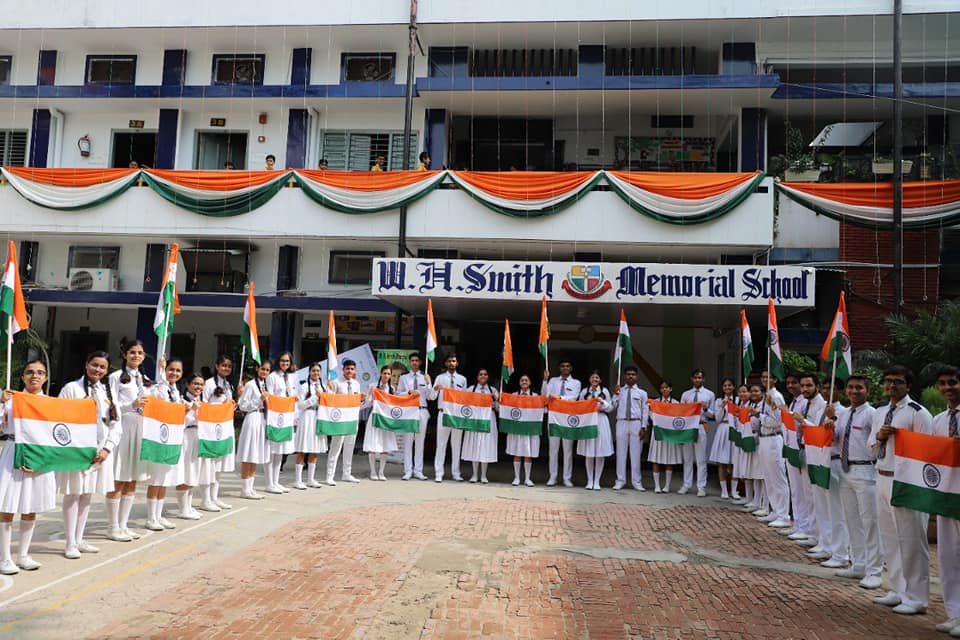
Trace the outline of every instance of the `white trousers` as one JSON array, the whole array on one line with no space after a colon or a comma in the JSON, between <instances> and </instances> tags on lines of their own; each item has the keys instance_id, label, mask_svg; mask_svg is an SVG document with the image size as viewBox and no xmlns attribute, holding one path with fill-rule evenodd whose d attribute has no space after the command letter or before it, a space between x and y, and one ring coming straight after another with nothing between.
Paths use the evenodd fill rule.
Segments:
<instances>
[{"instance_id":1,"label":"white trousers","mask_svg":"<svg viewBox=\"0 0 960 640\"><path fill-rule=\"evenodd\" d=\"M559 452L562 441L563 455L563 479L566 481L572 481L574 446L574 441L569 439L564 439L557 437L549 436L549 456L548 460L549 474L549 482L557 482Z\"/></svg>"},{"instance_id":2,"label":"white trousers","mask_svg":"<svg viewBox=\"0 0 960 640\"><path fill-rule=\"evenodd\" d=\"M815 518L812 500L812 489L806 472L787 463L787 472L790 485L791 499L793 511L794 527L797 531L817 538L819 534Z\"/></svg>"},{"instance_id":3,"label":"white trousers","mask_svg":"<svg viewBox=\"0 0 960 640\"><path fill-rule=\"evenodd\" d=\"M814 507L819 530L818 543L831 554L831 559L842 561L848 559L848 539L845 524L843 511L839 495L839 473L834 472L834 462L839 472L839 459L831 463L830 489L827 490L815 485L811 485Z\"/></svg>"},{"instance_id":4,"label":"white trousers","mask_svg":"<svg viewBox=\"0 0 960 640\"><path fill-rule=\"evenodd\" d=\"M403 437L404 469L405 475L422 475L423 468L424 445L429 415L429 411L425 408L421 408L419 419L419 431L416 433L404 433Z\"/></svg>"},{"instance_id":5,"label":"white trousers","mask_svg":"<svg viewBox=\"0 0 960 640\"><path fill-rule=\"evenodd\" d=\"M768 500L771 506L771 512L779 519L789 520L790 498L790 493L785 470L782 452L783 446L783 436L773 436L759 437L757 452L759 458Z\"/></svg>"},{"instance_id":6,"label":"white trousers","mask_svg":"<svg viewBox=\"0 0 960 640\"><path fill-rule=\"evenodd\" d=\"M697 442L681 445L681 450L683 461L683 485L689 488L693 486L694 478L693 470L696 463L696 485L698 489L706 489L708 473L707 458L707 436L702 423L699 427Z\"/></svg>"},{"instance_id":7,"label":"white trousers","mask_svg":"<svg viewBox=\"0 0 960 640\"><path fill-rule=\"evenodd\" d=\"M457 479L461 477L460 465L462 446L463 430L442 426L442 412L438 419L436 452L434 461L435 477L439 479L443 479L446 453L448 440L451 448L451 473L453 478Z\"/></svg>"},{"instance_id":8,"label":"white trousers","mask_svg":"<svg viewBox=\"0 0 960 640\"><path fill-rule=\"evenodd\" d=\"M883 564L877 520L876 482L877 474L873 465L851 465L847 473L841 472L838 490L850 543L851 559L852 568L867 575L881 576Z\"/></svg>"},{"instance_id":9,"label":"white trousers","mask_svg":"<svg viewBox=\"0 0 960 640\"><path fill-rule=\"evenodd\" d=\"M355 434L346 436L331 436L327 458L327 462L326 473L328 481L333 480L335 475L336 467L342 451L346 452L343 457L341 478L346 478L352 476L352 466L353 452L357 436Z\"/></svg>"},{"instance_id":10,"label":"white trousers","mask_svg":"<svg viewBox=\"0 0 960 640\"><path fill-rule=\"evenodd\" d=\"M960 520L937 515L938 537L938 552L941 589L948 619L955 618L960 618Z\"/></svg>"},{"instance_id":11,"label":"white trousers","mask_svg":"<svg viewBox=\"0 0 960 640\"><path fill-rule=\"evenodd\" d=\"M639 488L641 484L642 468L642 458L641 454L642 444L640 433L643 427L642 421L636 420L619 419L616 423L616 484L622 486L626 484L626 477L627 459L629 453L632 486Z\"/></svg>"},{"instance_id":12,"label":"white trousers","mask_svg":"<svg viewBox=\"0 0 960 640\"><path fill-rule=\"evenodd\" d=\"M917 607L927 607L929 599L929 550L927 535L928 514L901 507L895 507L890 504L893 481L893 477L878 475L877 482L877 508L879 533L887 568L891 589L899 595L903 603ZM941 577L945 570L941 566Z\"/></svg>"}]
</instances>

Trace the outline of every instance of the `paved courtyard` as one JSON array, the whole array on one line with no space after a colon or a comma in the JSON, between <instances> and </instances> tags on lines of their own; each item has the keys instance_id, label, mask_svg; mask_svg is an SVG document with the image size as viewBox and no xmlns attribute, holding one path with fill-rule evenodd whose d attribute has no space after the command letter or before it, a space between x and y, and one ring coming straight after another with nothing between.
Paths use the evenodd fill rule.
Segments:
<instances>
[{"instance_id":1,"label":"paved courtyard","mask_svg":"<svg viewBox=\"0 0 960 640\"><path fill-rule=\"evenodd\" d=\"M103 551L73 562L62 559L57 513L42 517L35 556L45 567L0 586L0 636L35 638L321 638L325 639L620 638L943 638L932 627L944 617L937 582L929 614L906 618L869 602L870 593L806 560L804 550L716 498L555 488L391 480L288 493L257 502L228 498L235 508L194 522L179 521L176 531L151 534L131 544L104 541L102 505L93 513L91 541ZM141 524L144 506L138 503L133 515Z\"/></svg>"}]
</instances>

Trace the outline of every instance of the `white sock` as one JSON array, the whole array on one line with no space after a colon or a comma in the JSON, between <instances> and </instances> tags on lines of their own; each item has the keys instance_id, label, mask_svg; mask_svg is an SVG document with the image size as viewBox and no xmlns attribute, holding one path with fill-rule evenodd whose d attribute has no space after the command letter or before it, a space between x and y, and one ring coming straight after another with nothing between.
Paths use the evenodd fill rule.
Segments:
<instances>
[{"instance_id":1,"label":"white sock","mask_svg":"<svg viewBox=\"0 0 960 640\"><path fill-rule=\"evenodd\" d=\"M594 485L599 487L605 462L605 457L599 456L594 459L595 468L594 475Z\"/></svg>"},{"instance_id":2,"label":"white sock","mask_svg":"<svg viewBox=\"0 0 960 640\"><path fill-rule=\"evenodd\" d=\"M307 462L307 470L308 478L311 483L316 481L315 477L316 475L316 463L311 463Z\"/></svg>"},{"instance_id":3,"label":"white sock","mask_svg":"<svg viewBox=\"0 0 960 640\"><path fill-rule=\"evenodd\" d=\"M753 500L754 498L754 488L752 480L745 480L745 495L748 504L754 504Z\"/></svg>"},{"instance_id":4,"label":"white sock","mask_svg":"<svg viewBox=\"0 0 960 640\"><path fill-rule=\"evenodd\" d=\"M29 550L32 540L35 528L36 520L26 520L20 519L20 536L18 554L21 559L26 558L29 554Z\"/></svg>"},{"instance_id":5,"label":"white sock","mask_svg":"<svg viewBox=\"0 0 960 640\"><path fill-rule=\"evenodd\" d=\"M76 530L75 537L75 543L79 545L83 540L85 529L91 506L92 494L83 494L79 496L77 508Z\"/></svg>"},{"instance_id":6,"label":"white sock","mask_svg":"<svg viewBox=\"0 0 960 640\"><path fill-rule=\"evenodd\" d=\"M729 496L727 485L727 481L721 481L721 497L724 498L728 498Z\"/></svg>"},{"instance_id":7,"label":"white sock","mask_svg":"<svg viewBox=\"0 0 960 640\"><path fill-rule=\"evenodd\" d=\"M472 477L476 479L479 479L478 471L479 469L479 462L473 460L472 465L472 471L473 475Z\"/></svg>"},{"instance_id":8,"label":"white sock","mask_svg":"<svg viewBox=\"0 0 960 640\"><path fill-rule=\"evenodd\" d=\"M273 479L275 487L280 487L280 469L282 462L282 454L272 454L273 465L274 471L274 477Z\"/></svg>"},{"instance_id":9,"label":"white sock","mask_svg":"<svg viewBox=\"0 0 960 640\"><path fill-rule=\"evenodd\" d=\"M156 500L155 511L158 522L163 516L164 502L166 501L162 498Z\"/></svg>"},{"instance_id":10,"label":"white sock","mask_svg":"<svg viewBox=\"0 0 960 640\"><path fill-rule=\"evenodd\" d=\"M0 562L12 562L11 552L12 536L12 522L0 522Z\"/></svg>"},{"instance_id":11,"label":"white sock","mask_svg":"<svg viewBox=\"0 0 960 640\"><path fill-rule=\"evenodd\" d=\"M665 483L662 487L667 491L669 491L670 486L672 478L672 474L673 472L672 468L668 468L665 472Z\"/></svg>"},{"instance_id":12,"label":"white sock","mask_svg":"<svg viewBox=\"0 0 960 640\"><path fill-rule=\"evenodd\" d=\"M302 484L303 480L303 474L304 464L295 464L295 470L296 484Z\"/></svg>"},{"instance_id":13,"label":"white sock","mask_svg":"<svg viewBox=\"0 0 960 640\"><path fill-rule=\"evenodd\" d=\"M122 495L120 499L119 512L119 518L118 523L122 531L128 528L128 522L134 500L134 495Z\"/></svg>"},{"instance_id":14,"label":"white sock","mask_svg":"<svg viewBox=\"0 0 960 640\"><path fill-rule=\"evenodd\" d=\"M368 458L370 469L370 475L375 478L377 477L376 468L376 454L372 453L368 453Z\"/></svg>"},{"instance_id":15,"label":"white sock","mask_svg":"<svg viewBox=\"0 0 960 640\"><path fill-rule=\"evenodd\" d=\"M148 498L146 501L147 505L147 522L154 522L157 518L155 514L155 506L156 500Z\"/></svg>"},{"instance_id":16,"label":"white sock","mask_svg":"<svg viewBox=\"0 0 960 640\"><path fill-rule=\"evenodd\" d=\"M211 494L211 485L207 484L201 486L202 498L202 503L208 503L212 501Z\"/></svg>"},{"instance_id":17,"label":"white sock","mask_svg":"<svg viewBox=\"0 0 960 640\"><path fill-rule=\"evenodd\" d=\"M387 461L387 454L383 453L380 456L380 460L379 475L385 476L385 472Z\"/></svg>"},{"instance_id":18,"label":"white sock","mask_svg":"<svg viewBox=\"0 0 960 640\"><path fill-rule=\"evenodd\" d=\"M210 484L211 496L215 502L219 500L219 493L220 487L219 476L219 472L215 474L215 480Z\"/></svg>"},{"instance_id":19,"label":"white sock","mask_svg":"<svg viewBox=\"0 0 960 640\"><path fill-rule=\"evenodd\" d=\"M189 500L190 490L181 490L177 492L178 498L178 503L180 515L184 515L190 511L190 502Z\"/></svg>"},{"instance_id":20,"label":"white sock","mask_svg":"<svg viewBox=\"0 0 960 640\"><path fill-rule=\"evenodd\" d=\"M76 544L77 519L79 495L64 495L63 500L62 508L66 546L72 546Z\"/></svg>"},{"instance_id":21,"label":"white sock","mask_svg":"<svg viewBox=\"0 0 960 640\"><path fill-rule=\"evenodd\" d=\"M514 460L513 464L515 475L515 479L518 483L520 481L520 477L521 461L519 460Z\"/></svg>"},{"instance_id":22,"label":"white sock","mask_svg":"<svg viewBox=\"0 0 960 640\"><path fill-rule=\"evenodd\" d=\"M264 465L265 486L268 490L273 488L273 467L272 456Z\"/></svg>"},{"instance_id":23,"label":"white sock","mask_svg":"<svg viewBox=\"0 0 960 640\"><path fill-rule=\"evenodd\" d=\"M481 479L486 480L487 480L487 474L488 464L490 464L486 462L482 462L481 464L480 462L481 474Z\"/></svg>"},{"instance_id":24,"label":"white sock","mask_svg":"<svg viewBox=\"0 0 960 640\"><path fill-rule=\"evenodd\" d=\"M661 475L659 471L653 471L653 476L655 488L655 491L658 492L661 490L661 485L660 481L661 479Z\"/></svg>"},{"instance_id":25,"label":"white sock","mask_svg":"<svg viewBox=\"0 0 960 640\"><path fill-rule=\"evenodd\" d=\"M107 498L105 502L108 519L108 525L111 530L119 528L119 511L120 499L118 498L113 499Z\"/></svg>"},{"instance_id":26,"label":"white sock","mask_svg":"<svg viewBox=\"0 0 960 640\"><path fill-rule=\"evenodd\" d=\"M531 477L532 465L532 461L525 461L524 464L525 475L527 480L532 480Z\"/></svg>"},{"instance_id":27,"label":"white sock","mask_svg":"<svg viewBox=\"0 0 960 640\"><path fill-rule=\"evenodd\" d=\"M585 459L585 466L587 481L586 488L592 488L594 481L594 458L588 455Z\"/></svg>"}]
</instances>

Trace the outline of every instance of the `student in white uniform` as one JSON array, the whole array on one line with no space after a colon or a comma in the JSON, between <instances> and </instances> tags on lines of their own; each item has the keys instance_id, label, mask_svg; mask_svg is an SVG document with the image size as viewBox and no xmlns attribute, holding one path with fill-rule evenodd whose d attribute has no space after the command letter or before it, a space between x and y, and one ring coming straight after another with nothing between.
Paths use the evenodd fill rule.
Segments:
<instances>
[{"instance_id":1,"label":"student in white uniform","mask_svg":"<svg viewBox=\"0 0 960 640\"><path fill-rule=\"evenodd\" d=\"M793 530L786 529L788 538L795 541L801 541L809 539L815 542L819 535L817 530L812 502L812 493L810 483L806 473L804 460L802 456L796 463L788 461L786 465L791 494L791 501L794 525ZM800 390L799 373L795 372L788 372L785 377L785 387L793 399L789 406L790 413L802 412L806 409L807 401ZM798 433L798 443L802 452L803 446Z\"/></svg>"},{"instance_id":2,"label":"student in white uniform","mask_svg":"<svg viewBox=\"0 0 960 640\"><path fill-rule=\"evenodd\" d=\"M80 471L56 472L56 481L59 493L63 495L62 507L65 531L65 547L64 556L69 559L79 559L82 553L97 553L100 549L85 542L83 537L90 508L92 494L105 495L114 490L113 463L109 458L120 442L122 428L121 421L112 390L103 381L109 367L109 355L103 351L95 351L86 357L83 377L66 385L60 390L59 398L92 398L96 399L98 416L97 433L98 452L89 469ZM108 522L112 529L116 527L118 504L108 505Z\"/></svg>"},{"instance_id":3,"label":"student in white uniform","mask_svg":"<svg viewBox=\"0 0 960 640\"><path fill-rule=\"evenodd\" d=\"M344 436L331 436L327 458L326 477L326 485L335 486L334 479L337 463L343 451L343 462L341 478L344 482L356 483L360 481L352 475L353 452L356 440L356 433ZM362 394L360 384L356 379L356 365L355 361L348 359L342 362L342 378L331 382L329 386L331 392L339 394Z\"/></svg>"},{"instance_id":4,"label":"student in white uniform","mask_svg":"<svg viewBox=\"0 0 960 640\"><path fill-rule=\"evenodd\" d=\"M0 452L0 574L12 575L18 573L20 569L31 571L39 569L42 565L33 559L29 552L35 528L37 514L56 509L56 486L54 472L36 472L25 467L14 468L15 445L11 393L4 390L3 395L4 411L1 417L0 430L10 436ZM43 387L47 379L45 362L39 360L30 360L24 366L20 375L24 393L43 395ZM14 563L11 553L12 533L12 521L18 512L20 517L18 558Z\"/></svg>"},{"instance_id":5,"label":"student in white uniform","mask_svg":"<svg viewBox=\"0 0 960 640\"><path fill-rule=\"evenodd\" d=\"M522 460L526 479L524 484L531 487L535 485L531 478L532 469L532 459L539 456L540 435L520 435L508 434L506 442L506 454L514 456L513 463L515 475L512 485L519 486L521 479L520 469ZM531 389L532 381L529 375L524 374L519 377L519 395L538 395Z\"/></svg>"},{"instance_id":6,"label":"student in white uniform","mask_svg":"<svg viewBox=\"0 0 960 640\"><path fill-rule=\"evenodd\" d=\"M548 401L551 397L569 400L577 400L582 388L581 382L577 379L572 377L572 363L566 359L561 359L558 364L560 375L555 377L550 377L549 369L545 369L541 393ZM548 465L549 471L548 486L556 486L558 479L559 453L562 441L563 455L563 484L567 487L572 487L573 457L574 449L573 440L565 439L548 435L549 453Z\"/></svg>"},{"instance_id":7,"label":"student in white uniform","mask_svg":"<svg viewBox=\"0 0 960 640\"><path fill-rule=\"evenodd\" d=\"M476 383L468 389L473 392L488 394L493 397L493 408L488 432L467 431L463 436L462 459L472 462L472 475L469 482L488 484L487 472L488 464L497 462L498 454L498 444L497 411L499 396L498 390L489 384L489 372L485 369L479 369L477 376Z\"/></svg>"},{"instance_id":8,"label":"student in white uniform","mask_svg":"<svg viewBox=\"0 0 960 640\"><path fill-rule=\"evenodd\" d=\"M847 529L839 490L841 470L839 442L834 431L834 439L831 448L830 473L830 486L826 492L827 504L832 531L831 536L832 542L831 557L821 562L821 566L833 569L847 568L849 561L849 535ZM830 419L835 417L838 410L842 406L839 401L841 381L836 380L836 387L832 387L829 382L825 383L821 394L829 401L825 408L824 419L824 424Z\"/></svg>"},{"instance_id":9,"label":"student in white uniform","mask_svg":"<svg viewBox=\"0 0 960 640\"><path fill-rule=\"evenodd\" d=\"M759 510L766 502L763 491L762 471L756 451L743 451L741 459L741 472L745 481L747 502L743 508L744 512L753 513ZM750 417L749 421L741 425L741 433L744 438L754 438L759 446L760 415L765 389L759 384L752 384L748 386L749 391L748 400L745 405L749 411Z\"/></svg>"},{"instance_id":10,"label":"student in white uniform","mask_svg":"<svg viewBox=\"0 0 960 640\"><path fill-rule=\"evenodd\" d=\"M327 452L327 437L322 434L318 435L316 428L316 411L318 404L319 394L325 391L321 379L322 369L319 363L315 362L309 365L308 372L308 380L301 384L300 401L298 402L299 418L298 428L295 435L294 448L297 454L295 467L296 477L294 488L304 490L308 488L319 488L323 486L316 480L316 470L318 454ZM306 463L308 480L303 482L304 461Z\"/></svg>"},{"instance_id":11,"label":"student in white uniform","mask_svg":"<svg viewBox=\"0 0 960 640\"><path fill-rule=\"evenodd\" d=\"M386 481L385 471L388 454L398 450L395 432L377 428L372 425L372 411L364 429L363 450L367 452L370 468L370 479L376 481ZM380 368L380 377L376 387L392 396L396 391L391 382L392 370L388 364ZM374 385L370 386L365 402L372 409ZM379 457L379 471L376 467L376 462Z\"/></svg>"},{"instance_id":12,"label":"student in white uniform","mask_svg":"<svg viewBox=\"0 0 960 640\"><path fill-rule=\"evenodd\" d=\"M300 397L299 382L296 375L291 352L287 351L280 354L266 382L267 393L280 397ZM281 467L284 457L294 452L294 440L292 439L282 442L267 441L267 447L271 457L266 469L268 481L267 492L272 493L286 493L291 490L280 483Z\"/></svg>"},{"instance_id":13,"label":"student in white uniform","mask_svg":"<svg viewBox=\"0 0 960 640\"><path fill-rule=\"evenodd\" d=\"M397 391L398 395L416 395L420 396L419 429L417 433L403 432L404 474L402 480L408 480L412 477L421 480L428 480L423 471L424 444L429 418L429 412L427 406L427 401L430 395L431 378L427 373L421 372L422 358L419 353L412 353L409 358L410 371L400 376Z\"/></svg>"},{"instance_id":14,"label":"student in white uniform","mask_svg":"<svg viewBox=\"0 0 960 640\"><path fill-rule=\"evenodd\" d=\"M210 512L218 512L224 509L229 509L233 507L219 498L221 473L233 472L235 468L235 453L232 451L225 455L217 458L201 458L199 481L202 488L202 500L199 509ZM215 404L225 403L234 400L234 389L229 380L232 370L232 359L225 354L220 354L217 359L215 367L215 375L205 382L203 392L203 402Z\"/></svg>"},{"instance_id":15,"label":"student in white uniform","mask_svg":"<svg viewBox=\"0 0 960 640\"><path fill-rule=\"evenodd\" d=\"M947 620L935 626L938 631L950 633L951 637L960 637L960 519L937 515L938 543L938 554L941 588ZM960 438L960 382L960 369L953 366L945 366L937 372L936 387L947 402L947 409L933 418L930 431L931 435L953 438Z\"/></svg>"},{"instance_id":16,"label":"student in white uniform","mask_svg":"<svg viewBox=\"0 0 960 640\"><path fill-rule=\"evenodd\" d=\"M129 518L134 501L137 482L148 481L149 475L146 463L140 460L142 441L142 407L152 382L139 368L146 356L142 341L123 338L120 343L122 362L121 368L109 375L107 382L115 396L122 421L122 433L120 442L113 455L115 489L107 494L107 509L109 515L116 509L118 513L117 524L111 523L107 538L111 540L127 542L142 537L138 532L129 528Z\"/></svg>"},{"instance_id":17,"label":"student in white uniform","mask_svg":"<svg viewBox=\"0 0 960 640\"><path fill-rule=\"evenodd\" d=\"M620 491L626 484L627 456L629 452L632 486L639 491L644 491L641 473L641 452L649 417L648 395L638 384L639 371L637 367L630 365L624 369L624 385L615 387L614 405L616 409L616 481L613 488Z\"/></svg>"},{"instance_id":18,"label":"student in white uniform","mask_svg":"<svg viewBox=\"0 0 960 640\"><path fill-rule=\"evenodd\" d=\"M154 531L177 528L175 524L162 516L167 487L174 487L183 483L183 468L178 458L177 464L171 465L150 462L145 464L149 474L147 493L147 515L145 528ZM150 387L147 395L175 403L183 403L177 384L183 376L183 361L178 358L172 358L168 361L161 357L159 364L165 379ZM181 445L181 458L183 457L185 447ZM184 445L186 439L184 434Z\"/></svg>"},{"instance_id":19,"label":"student in white uniform","mask_svg":"<svg viewBox=\"0 0 960 640\"><path fill-rule=\"evenodd\" d=\"M721 395L717 397L712 405L710 412L715 420L715 432L709 457L709 461L717 465L721 491L721 499L729 499L732 486L728 489L731 482L732 446L729 437L727 403L735 400L736 384L732 378L726 377L721 382Z\"/></svg>"},{"instance_id":20,"label":"student in white uniform","mask_svg":"<svg viewBox=\"0 0 960 640\"><path fill-rule=\"evenodd\" d=\"M759 517L760 521L775 529L790 528L790 496L783 456L783 444L781 408L785 406L785 400L776 388L777 380L770 372L762 371L761 380L766 390L760 407L757 458L763 478L763 484L769 504L769 513Z\"/></svg>"},{"instance_id":21,"label":"student in white uniform","mask_svg":"<svg viewBox=\"0 0 960 640\"><path fill-rule=\"evenodd\" d=\"M263 499L262 495L256 492L254 486L257 465L262 464L266 465L270 459L266 438L266 422L265 417L267 392L266 381L271 371L271 363L265 359L257 369L254 378L245 383L237 408L245 414L242 425L237 447L236 456L240 463L241 487L241 498L255 500ZM278 490L272 490L270 474L265 474L265 488L267 492L278 493Z\"/></svg>"},{"instance_id":22,"label":"student in white uniform","mask_svg":"<svg viewBox=\"0 0 960 640\"><path fill-rule=\"evenodd\" d=\"M464 390L467 385L465 377L457 373L458 357L454 352L445 357L445 371L436 376L430 398L432 400L438 400L437 437L436 450L434 464L435 478L436 482L442 482L444 474L444 467L448 441L451 451L451 474L454 480L458 482L463 481L460 468L463 432L459 429L444 426L442 422L444 407L442 396L442 388L448 388Z\"/></svg>"},{"instance_id":23,"label":"student in white uniform","mask_svg":"<svg viewBox=\"0 0 960 640\"><path fill-rule=\"evenodd\" d=\"M182 397L184 402L187 406L184 435L183 450L180 460L182 471L182 483L176 487L179 510L177 517L181 519L192 520L197 520L201 518L201 513L192 506L192 491L199 483L199 474L200 462L199 458L198 413L203 391L204 379L200 373L193 373L186 380L186 389Z\"/></svg>"},{"instance_id":24,"label":"student in white uniform","mask_svg":"<svg viewBox=\"0 0 960 640\"><path fill-rule=\"evenodd\" d=\"M702 369L697 368L691 372L691 381L693 386L682 394L680 399L680 403L700 403L704 409L700 419L698 438L696 442L681 445L681 451L683 458L683 485L678 493L684 494L692 488L694 477L693 471L695 462L696 471L697 497L703 497L707 496L706 489L708 472L707 459L707 437L705 422L712 417L710 412L715 400L715 393L702 386L705 378Z\"/></svg>"},{"instance_id":25,"label":"student in white uniform","mask_svg":"<svg viewBox=\"0 0 960 640\"><path fill-rule=\"evenodd\" d=\"M840 472L838 480L838 490L850 543L851 567L835 571L835 575L846 578L859 579L861 587L869 589L879 588L882 583L883 560L880 545L876 501L876 473L873 455L866 443L875 417L875 409L866 401L869 388L868 380L864 376L850 375L846 383L846 394L851 406L837 408L835 417L825 420L825 425L834 427L840 458Z\"/></svg>"},{"instance_id":26,"label":"student in white uniform","mask_svg":"<svg viewBox=\"0 0 960 640\"><path fill-rule=\"evenodd\" d=\"M653 467L654 487L655 493L669 493L674 466L682 463L682 456L679 444L658 440L654 437L651 438L648 453L648 461L652 463ZM659 387L660 394L656 401L668 403L678 403L678 400L672 397L673 384L668 380L663 380ZM661 466L665 467L665 482L661 487ZM652 425L648 420L648 430Z\"/></svg>"},{"instance_id":27,"label":"student in white uniform","mask_svg":"<svg viewBox=\"0 0 960 640\"><path fill-rule=\"evenodd\" d=\"M746 454L740 445L732 443L731 457L732 465L733 489L731 504L742 506L752 501L753 495L752 480L748 482L745 473ZM750 399L749 385L742 384L737 386L735 403L738 408L749 405ZM741 440L743 436L743 429L737 413L728 411L728 424L736 430ZM742 496L738 493L741 486L744 492Z\"/></svg>"},{"instance_id":28,"label":"student in white uniform","mask_svg":"<svg viewBox=\"0 0 960 640\"><path fill-rule=\"evenodd\" d=\"M909 396L913 381L913 372L905 366L896 365L884 370L883 377L884 392L890 403L877 407L868 443L877 458L878 485L877 500L879 531L890 584L890 592L872 599L875 603L893 607L894 612L905 615L923 613L928 606L930 569L927 535L928 514L890 505L893 483L895 435L899 429L930 434L932 418L928 410Z\"/></svg>"},{"instance_id":29,"label":"student in white uniform","mask_svg":"<svg viewBox=\"0 0 960 640\"><path fill-rule=\"evenodd\" d=\"M614 407L611 395L608 389L602 386L602 379L598 370L593 370L588 379L588 387L581 392L580 399L595 399L598 403L598 434L596 438L577 441L576 454L585 456L585 464L587 480L586 489L599 491L605 458L614 454L613 439L609 422L608 413L613 411Z\"/></svg>"}]
</instances>

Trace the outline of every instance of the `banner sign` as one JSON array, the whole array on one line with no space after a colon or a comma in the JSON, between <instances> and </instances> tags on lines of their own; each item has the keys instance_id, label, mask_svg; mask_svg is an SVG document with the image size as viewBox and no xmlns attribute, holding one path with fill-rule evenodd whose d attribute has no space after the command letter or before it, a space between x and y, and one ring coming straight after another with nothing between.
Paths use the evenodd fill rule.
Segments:
<instances>
[{"instance_id":1,"label":"banner sign","mask_svg":"<svg viewBox=\"0 0 960 640\"><path fill-rule=\"evenodd\" d=\"M793 266L746 266L634 263L578 263L407 259L376 258L373 265L372 294L380 297L395 296L499 300L510 299L538 301L544 296L553 301L589 301L613 303L631 302L636 303L766 305L769 297L782 306L813 306L815 299L815 268Z\"/></svg>"}]
</instances>

